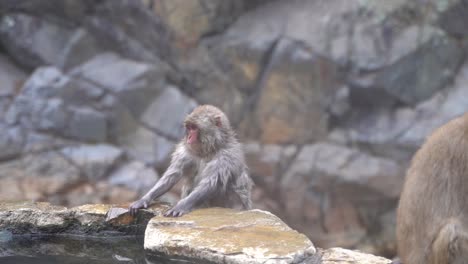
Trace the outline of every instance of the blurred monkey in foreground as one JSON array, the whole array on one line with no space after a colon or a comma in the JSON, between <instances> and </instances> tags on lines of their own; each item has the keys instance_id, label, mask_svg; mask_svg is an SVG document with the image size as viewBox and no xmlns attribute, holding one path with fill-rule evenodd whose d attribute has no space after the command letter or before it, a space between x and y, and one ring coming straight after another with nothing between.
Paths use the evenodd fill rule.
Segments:
<instances>
[{"instance_id":1,"label":"blurred monkey in foreground","mask_svg":"<svg viewBox=\"0 0 468 264\"><path fill-rule=\"evenodd\" d=\"M216 206L243 209L251 209L251 191L253 183L248 174L241 145L236 138L226 115L219 109L210 105L203 105L194 109L192 113L187 116L184 123L186 134L182 141L178 144L172 155L171 164L161 178L149 192L130 206L130 213L135 215L138 209L147 208L151 201L164 194L184 176L188 177L189 181L183 190L182 198L176 205L166 212L164 216L180 216L198 207L212 207Z\"/></svg>"},{"instance_id":2,"label":"blurred monkey in foreground","mask_svg":"<svg viewBox=\"0 0 468 264\"><path fill-rule=\"evenodd\" d=\"M403 264L455 264L468 263L468 135L468 113L455 119L436 130L426 141L415 155L407 174L397 213L397 238L398 254Z\"/></svg>"}]
</instances>

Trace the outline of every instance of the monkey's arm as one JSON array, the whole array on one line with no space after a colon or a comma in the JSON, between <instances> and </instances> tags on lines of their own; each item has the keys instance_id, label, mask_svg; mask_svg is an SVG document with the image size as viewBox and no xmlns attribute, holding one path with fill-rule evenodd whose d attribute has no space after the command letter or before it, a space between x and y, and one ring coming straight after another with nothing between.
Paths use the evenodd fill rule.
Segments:
<instances>
[{"instance_id":1,"label":"monkey's arm","mask_svg":"<svg viewBox=\"0 0 468 264\"><path fill-rule=\"evenodd\" d=\"M170 216L177 217L187 213L191 211L196 206L200 204L204 201L208 199L217 192L218 187L214 184L208 179L203 179L199 184L188 196L181 200L172 208L165 213L164 216Z\"/></svg>"},{"instance_id":2,"label":"monkey's arm","mask_svg":"<svg viewBox=\"0 0 468 264\"><path fill-rule=\"evenodd\" d=\"M176 184L189 169L193 164L193 159L184 148L182 145L179 145L174 152L172 158L171 163L169 167L161 178L157 182L151 190L147 193L139 200L133 203L129 208L131 214L135 215L139 208L147 208L150 202L167 192L170 188Z\"/></svg>"},{"instance_id":3,"label":"monkey's arm","mask_svg":"<svg viewBox=\"0 0 468 264\"><path fill-rule=\"evenodd\" d=\"M229 163L221 160L216 160L209 163L202 173L203 178L189 195L183 199L178 202L174 207L167 211L164 215L169 216L177 217L189 212L194 208L218 193L225 191L225 186L229 179L230 172Z\"/></svg>"}]
</instances>

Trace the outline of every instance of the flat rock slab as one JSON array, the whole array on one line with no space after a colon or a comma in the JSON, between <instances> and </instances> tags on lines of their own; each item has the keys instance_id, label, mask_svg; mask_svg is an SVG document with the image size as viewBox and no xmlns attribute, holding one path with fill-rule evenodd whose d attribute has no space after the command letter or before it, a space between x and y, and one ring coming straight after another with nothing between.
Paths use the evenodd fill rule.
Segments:
<instances>
[{"instance_id":1,"label":"flat rock slab","mask_svg":"<svg viewBox=\"0 0 468 264\"><path fill-rule=\"evenodd\" d=\"M178 218L169 218L158 216L151 219L146 230L144 248L148 250L173 256L180 256L218 263L301 263L315 254L316 250L311 241L304 235L292 229L271 213L259 210L243 211L238 211L222 208L211 208L197 210Z\"/></svg>"},{"instance_id":2,"label":"flat rock slab","mask_svg":"<svg viewBox=\"0 0 468 264\"><path fill-rule=\"evenodd\" d=\"M35 203L31 202L0 202L0 230L4 229L16 234L70 234L99 236L132 235L143 234L145 228L147 223L151 217L162 214L169 206L165 204L156 204L145 210L140 210L138 214L134 217L129 214L127 209L129 205L95 204L89 204L71 208L67 208L62 206L54 206L48 203L39 202Z\"/></svg>"},{"instance_id":3,"label":"flat rock slab","mask_svg":"<svg viewBox=\"0 0 468 264\"><path fill-rule=\"evenodd\" d=\"M390 264L392 261L388 259L356 251L340 248L330 248L321 252L321 261L316 262L322 264Z\"/></svg>"}]
</instances>

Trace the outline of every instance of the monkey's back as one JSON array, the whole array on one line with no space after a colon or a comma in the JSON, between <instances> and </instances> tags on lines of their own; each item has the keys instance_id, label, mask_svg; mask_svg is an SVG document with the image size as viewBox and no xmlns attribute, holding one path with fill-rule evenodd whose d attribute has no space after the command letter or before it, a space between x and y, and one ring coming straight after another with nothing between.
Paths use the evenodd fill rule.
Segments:
<instances>
[{"instance_id":1,"label":"monkey's back","mask_svg":"<svg viewBox=\"0 0 468 264\"><path fill-rule=\"evenodd\" d=\"M405 183L403 188L397 213L397 240L399 256L405 264L421 264L431 263L429 255L433 241L444 224L452 218L462 219L468 219L468 113L455 119L435 130L416 153L407 172ZM467 222L461 222L462 225L467 226Z\"/></svg>"}]
</instances>

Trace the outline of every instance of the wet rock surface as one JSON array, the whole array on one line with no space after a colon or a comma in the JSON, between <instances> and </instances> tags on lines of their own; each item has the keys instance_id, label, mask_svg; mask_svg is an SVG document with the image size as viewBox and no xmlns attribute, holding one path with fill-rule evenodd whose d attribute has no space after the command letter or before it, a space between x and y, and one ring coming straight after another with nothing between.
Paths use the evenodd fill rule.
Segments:
<instances>
[{"instance_id":1,"label":"wet rock surface","mask_svg":"<svg viewBox=\"0 0 468 264\"><path fill-rule=\"evenodd\" d=\"M179 255L211 261L218 263L269 263L275 261L279 263L299 263L315 254L316 249L307 237L291 229L275 216L267 212L256 210L239 212L228 209L214 208L198 210L180 218L174 219L161 217L153 218L149 223L145 235L145 249L164 253L168 255Z\"/></svg>"},{"instance_id":2,"label":"wet rock surface","mask_svg":"<svg viewBox=\"0 0 468 264\"><path fill-rule=\"evenodd\" d=\"M57 258L70 261L70 257L95 260L100 259L108 261L112 259L125 260L147 259L161 263L183 263L188 261L192 263L305 263L317 264L324 263L330 264L335 263L389 263L389 260L358 252L337 248L325 250L315 248L311 241L304 235L290 228L276 216L266 211L257 210L243 211L221 208L200 209L178 218L163 217L161 213L169 208L167 204L154 204L149 208L141 211L134 217L129 214L127 206L103 204L91 204L70 208L43 203L18 202L14 203L1 202L0 207L0 259L13 255L17 259L23 257L40 257L57 262ZM144 242L141 236L144 231Z\"/></svg>"},{"instance_id":3,"label":"wet rock surface","mask_svg":"<svg viewBox=\"0 0 468 264\"><path fill-rule=\"evenodd\" d=\"M126 208L129 206L122 206L106 204L91 204L68 208L61 206L54 206L48 203L14 202L0 202L0 229L9 231L16 235L24 234L53 235L68 235L107 236L118 236L143 234L147 223L152 216L159 215L169 207L166 205L156 205L148 209L143 210L135 217L130 216L128 211L116 214L113 208Z\"/></svg>"}]
</instances>

